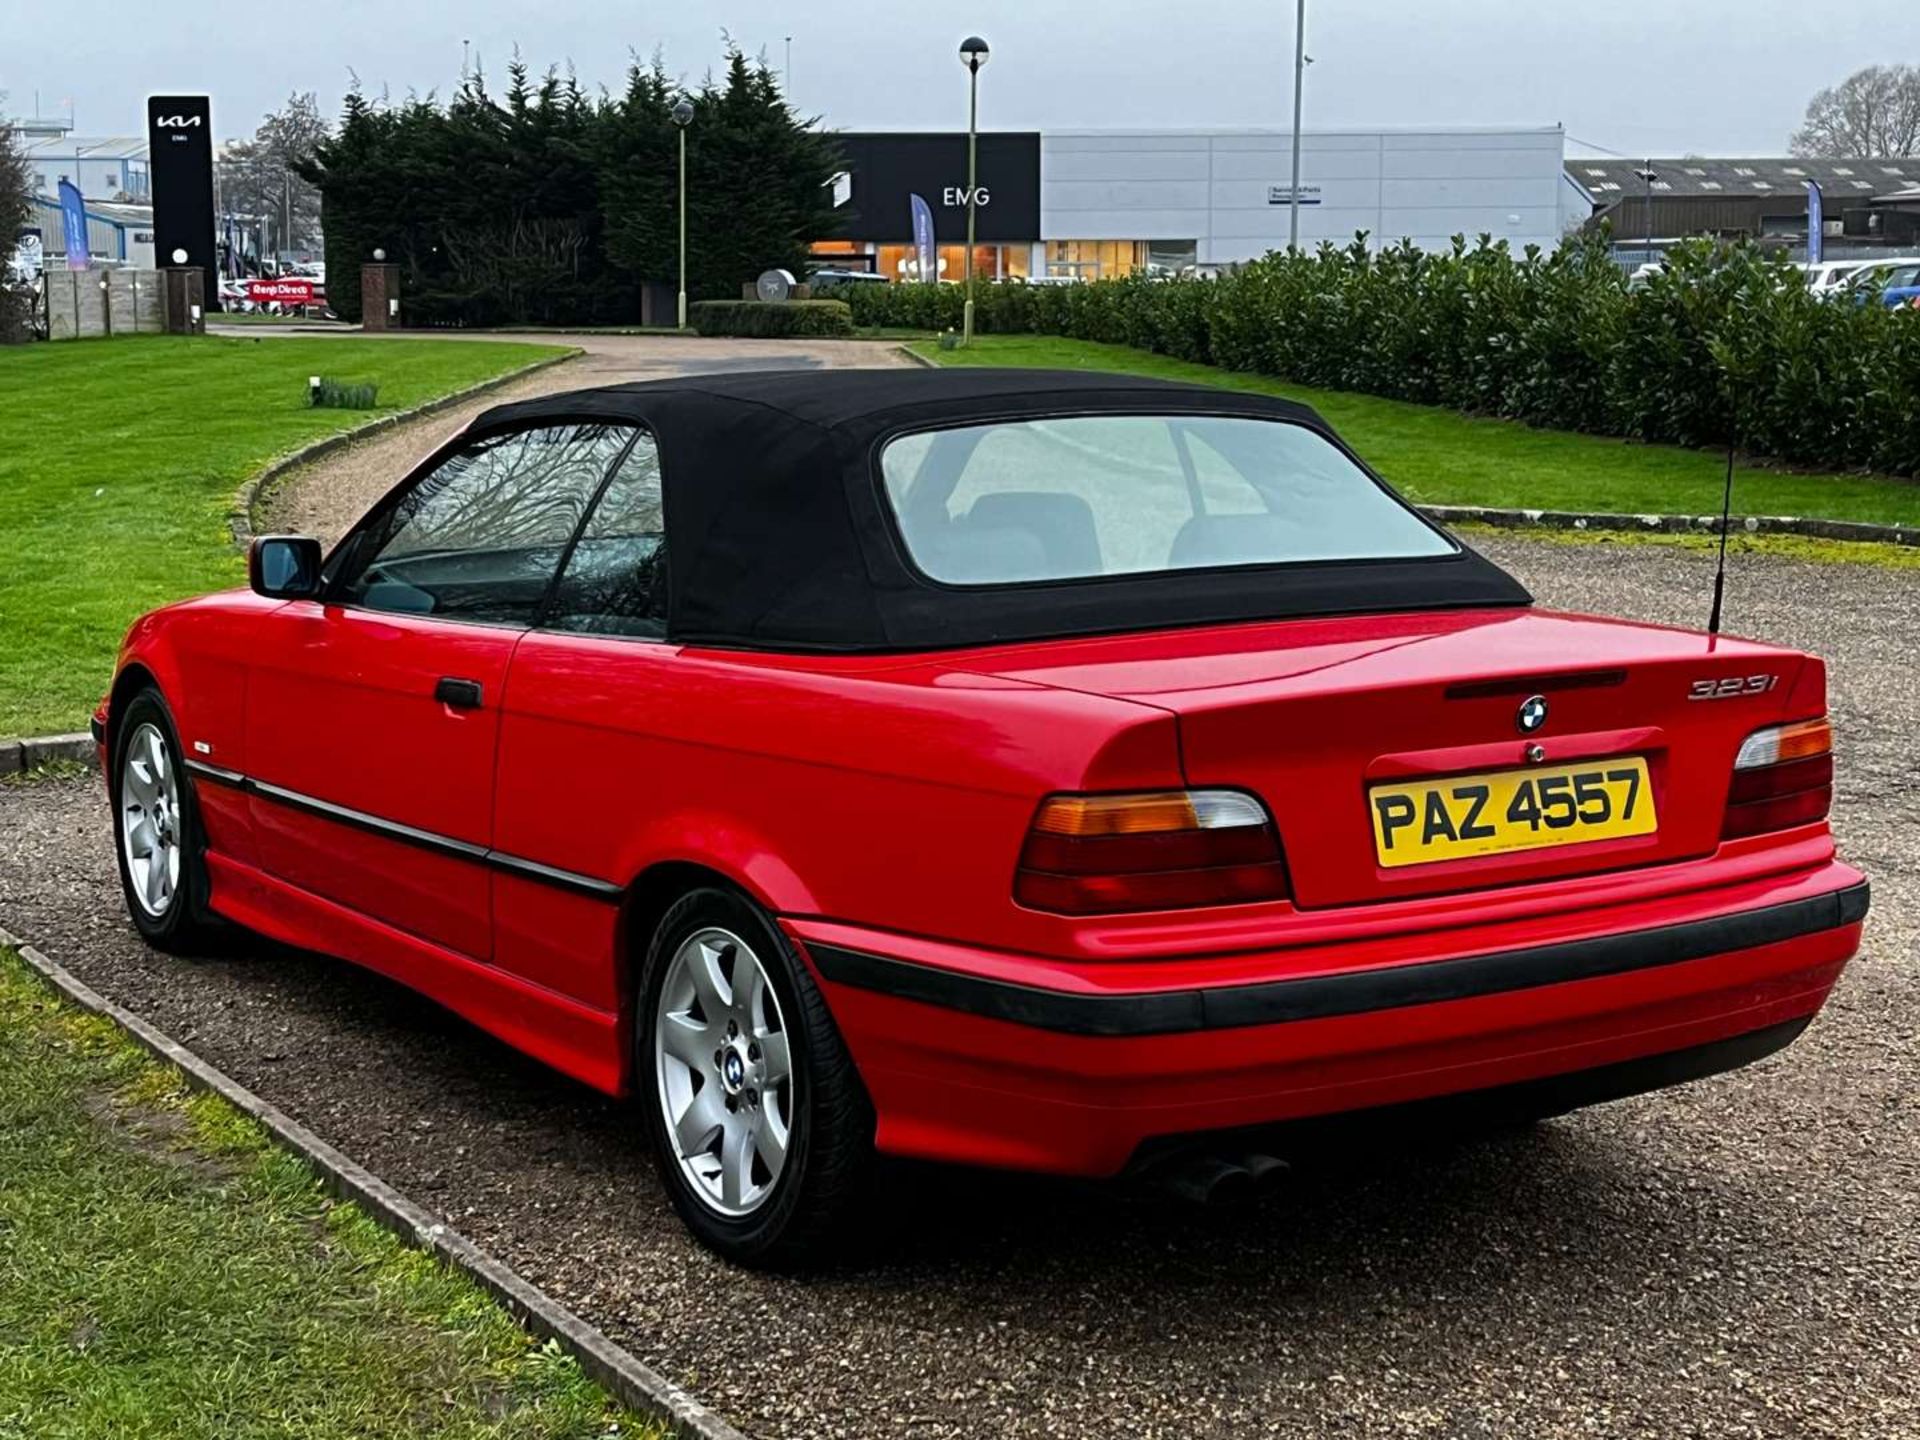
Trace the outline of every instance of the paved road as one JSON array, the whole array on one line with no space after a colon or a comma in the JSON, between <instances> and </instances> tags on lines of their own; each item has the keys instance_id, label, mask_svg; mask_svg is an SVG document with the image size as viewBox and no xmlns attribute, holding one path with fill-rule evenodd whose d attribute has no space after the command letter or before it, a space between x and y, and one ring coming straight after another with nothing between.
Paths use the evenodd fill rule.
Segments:
<instances>
[{"instance_id":1,"label":"paved road","mask_svg":"<svg viewBox=\"0 0 1920 1440\"><path fill-rule=\"evenodd\" d=\"M289 476L256 506L256 530L308 534L330 541L342 533L416 461L489 406L563 390L688 374L764 369L894 367L910 363L893 344L865 341L703 340L659 335L435 333L429 337L475 341L499 340L572 346L585 352L576 359L540 371L468 403L452 407L414 425L379 434ZM232 327L229 333L273 336L286 333L263 327ZM358 337L357 330L326 332ZM418 332L401 332L401 337L422 338Z\"/></svg>"}]
</instances>

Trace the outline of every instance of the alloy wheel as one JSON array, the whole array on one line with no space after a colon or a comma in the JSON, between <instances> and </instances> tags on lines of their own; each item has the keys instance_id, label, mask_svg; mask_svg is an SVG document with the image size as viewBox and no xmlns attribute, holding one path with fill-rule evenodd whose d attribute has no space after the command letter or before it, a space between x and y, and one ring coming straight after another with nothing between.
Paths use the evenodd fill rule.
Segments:
<instances>
[{"instance_id":1,"label":"alloy wheel","mask_svg":"<svg viewBox=\"0 0 1920 1440\"><path fill-rule=\"evenodd\" d=\"M675 951L662 983L655 1013L656 1088L669 1141L682 1172L697 1197L717 1214L738 1218L755 1212L772 1194L786 1165L790 1147L795 1098L788 1030L766 965L741 936L720 927L703 927L686 938Z\"/></svg>"},{"instance_id":2,"label":"alloy wheel","mask_svg":"<svg viewBox=\"0 0 1920 1440\"><path fill-rule=\"evenodd\" d=\"M154 723L142 723L130 737L121 761L119 830L132 896L148 916L158 919L165 915L179 886L182 852L178 771L163 733Z\"/></svg>"}]
</instances>

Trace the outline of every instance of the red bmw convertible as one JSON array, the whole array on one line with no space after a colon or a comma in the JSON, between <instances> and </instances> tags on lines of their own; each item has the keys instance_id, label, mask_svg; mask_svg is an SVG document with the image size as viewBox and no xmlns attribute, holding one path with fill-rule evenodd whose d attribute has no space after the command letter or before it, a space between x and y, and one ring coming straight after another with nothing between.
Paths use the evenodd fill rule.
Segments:
<instances>
[{"instance_id":1,"label":"red bmw convertible","mask_svg":"<svg viewBox=\"0 0 1920 1440\"><path fill-rule=\"evenodd\" d=\"M739 1261L774 1263L818 1246L853 1203L876 1153L1095 1177L1187 1153L1231 1174L1251 1134L1282 1123L1471 1093L1542 1114L1736 1067L1788 1044L1818 1011L1859 939L1868 885L1835 856L1823 662L1742 640L1537 610L1519 583L1405 504L1308 409L1262 397L1088 374L976 371L740 374L615 387L496 407L404 478L329 555L299 537L255 540L248 589L168 606L135 623L96 721L131 918L153 944L191 948L218 919L380 970L595 1088L632 1096L677 1210L701 1240Z\"/></svg>"}]
</instances>

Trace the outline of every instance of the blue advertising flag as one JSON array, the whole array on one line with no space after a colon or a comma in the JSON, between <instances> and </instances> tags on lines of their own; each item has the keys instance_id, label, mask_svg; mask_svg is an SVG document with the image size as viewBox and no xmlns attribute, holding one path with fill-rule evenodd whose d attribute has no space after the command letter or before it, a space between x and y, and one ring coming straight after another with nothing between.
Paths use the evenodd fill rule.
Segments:
<instances>
[{"instance_id":1,"label":"blue advertising flag","mask_svg":"<svg viewBox=\"0 0 1920 1440\"><path fill-rule=\"evenodd\" d=\"M919 269L919 279L932 284L938 280L938 264L931 207L920 194L912 193L909 198L914 239Z\"/></svg>"},{"instance_id":2,"label":"blue advertising flag","mask_svg":"<svg viewBox=\"0 0 1920 1440\"><path fill-rule=\"evenodd\" d=\"M91 259L87 238L87 225L84 204L81 194L71 181L63 178L57 183L62 216L67 269L83 271L89 268Z\"/></svg>"},{"instance_id":3,"label":"blue advertising flag","mask_svg":"<svg viewBox=\"0 0 1920 1440\"><path fill-rule=\"evenodd\" d=\"M1810 178L1806 182L1808 231L1807 242L1807 260L1809 264L1817 264L1822 260L1823 244L1823 197L1819 184Z\"/></svg>"}]
</instances>

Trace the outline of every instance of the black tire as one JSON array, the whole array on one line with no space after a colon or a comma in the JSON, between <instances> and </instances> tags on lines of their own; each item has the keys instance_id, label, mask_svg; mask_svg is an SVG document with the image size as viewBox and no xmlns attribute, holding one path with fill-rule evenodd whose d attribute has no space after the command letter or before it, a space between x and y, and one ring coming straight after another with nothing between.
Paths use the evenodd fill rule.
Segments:
<instances>
[{"instance_id":1,"label":"black tire","mask_svg":"<svg viewBox=\"0 0 1920 1440\"><path fill-rule=\"evenodd\" d=\"M204 838L191 776L186 770L176 727L159 690L148 687L138 692L112 719L112 753L108 787L112 805L114 851L128 914L141 936L154 947L170 953L203 952L216 944L221 931L206 907L209 891L204 855ZM128 752L135 739L157 731L173 773L177 804L168 807L169 826L179 850L178 877L161 905L153 906L143 899L131 867L124 829Z\"/></svg>"},{"instance_id":2,"label":"black tire","mask_svg":"<svg viewBox=\"0 0 1920 1440\"><path fill-rule=\"evenodd\" d=\"M642 974L634 1026L636 1094L661 1179L679 1216L700 1242L731 1262L766 1269L792 1268L830 1258L837 1239L867 1193L873 1159L874 1119L870 1101L816 984L779 929L751 901L728 889L704 888L686 894L667 911L651 939ZM673 959L687 941L705 929L725 929L749 943L778 1000L787 1038L791 1072L788 1142L782 1169L752 1213L732 1216L717 1209L685 1171L667 1120L656 1030L662 991Z\"/></svg>"}]
</instances>

